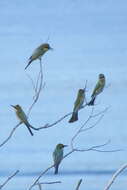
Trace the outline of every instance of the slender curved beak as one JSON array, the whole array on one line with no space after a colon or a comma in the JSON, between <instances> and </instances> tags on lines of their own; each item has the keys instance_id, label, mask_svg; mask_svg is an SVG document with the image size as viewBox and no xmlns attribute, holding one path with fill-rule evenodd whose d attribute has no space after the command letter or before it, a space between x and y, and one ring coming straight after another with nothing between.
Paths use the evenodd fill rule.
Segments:
<instances>
[{"instance_id":1,"label":"slender curved beak","mask_svg":"<svg viewBox=\"0 0 127 190\"><path fill-rule=\"evenodd\" d=\"M13 106L12 104L11 107L15 108L14 104Z\"/></svg>"},{"instance_id":2,"label":"slender curved beak","mask_svg":"<svg viewBox=\"0 0 127 190\"><path fill-rule=\"evenodd\" d=\"M49 50L55 50L51 47L49 47Z\"/></svg>"},{"instance_id":3,"label":"slender curved beak","mask_svg":"<svg viewBox=\"0 0 127 190\"><path fill-rule=\"evenodd\" d=\"M64 147L67 147L69 145L64 145Z\"/></svg>"}]
</instances>

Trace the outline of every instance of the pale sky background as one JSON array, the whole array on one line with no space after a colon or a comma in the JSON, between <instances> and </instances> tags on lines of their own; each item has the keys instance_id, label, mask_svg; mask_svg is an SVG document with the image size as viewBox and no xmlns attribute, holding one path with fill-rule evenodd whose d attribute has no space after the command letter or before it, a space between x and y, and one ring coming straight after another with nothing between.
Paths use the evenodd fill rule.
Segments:
<instances>
[{"instance_id":1,"label":"pale sky background","mask_svg":"<svg viewBox=\"0 0 127 190\"><path fill-rule=\"evenodd\" d=\"M94 152L76 153L64 160L60 167L60 175L56 177L53 176L53 169L49 173L50 175L44 177L44 181L53 180L61 180L63 185L46 186L47 190L54 189L74 189L74 185L79 178L84 178L85 182L80 189L82 190L85 188L91 190L98 189L102 189L115 170L119 168L122 164L126 163L127 151L126 153L127 129L126 123L127 104L126 100L127 94L127 66L126 62L127 58L127 0L65 0L61 1L57 0L38 0L34 1L28 0L0 0L0 53L1 71L0 78L1 94L0 103L1 107L0 112L1 133L0 144L7 137L12 129L18 121L13 110L9 104L20 104L26 112L32 102L33 91L31 83L26 74L27 73L34 77L39 73L39 61L33 62L27 71L23 71L34 49L42 43L47 41L55 49L46 53L43 57L43 72L46 85L37 103L31 113L30 122L33 126L37 127L46 123L51 123L72 110L75 99L79 88L83 88L86 80L88 81L87 90L88 101L98 78L98 73L104 73L106 77L106 87L103 93L99 95L97 101L96 112L104 109L105 107L110 106L110 108L103 119L96 128L80 136L77 140L77 145L83 148L104 143L111 138L111 144L104 148L107 150L122 148L125 151L114 153L102 153ZM40 173L52 163L52 152L57 143L69 144L72 137L87 118L90 112L91 108L86 108L79 113L79 121L73 124L68 123L69 117L51 129L42 130L31 137L23 125L17 130L12 138L6 145L1 148L0 160L1 176L7 176L17 169L21 170L20 177L16 178L8 184L5 188L16 189L26 189ZM122 175L114 186L114 190L126 190L126 176ZM69 146L64 152L69 152Z\"/></svg>"}]
</instances>

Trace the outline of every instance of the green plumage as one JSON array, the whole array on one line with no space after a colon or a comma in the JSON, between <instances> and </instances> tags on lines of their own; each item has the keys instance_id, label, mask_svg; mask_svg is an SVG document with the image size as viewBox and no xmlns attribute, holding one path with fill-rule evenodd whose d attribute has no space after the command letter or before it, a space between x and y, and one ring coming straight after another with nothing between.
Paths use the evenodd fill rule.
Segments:
<instances>
[{"instance_id":1,"label":"green plumage","mask_svg":"<svg viewBox=\"0 0 127 190\"><path fill-rule=\"evenodd\" d=\"M99 74L99 79L95 87L91 96L91 101L87 104L90 105L94 105L95 100L98 94L100 94L103 90L105 86L105 78L104 74Z\"/></svg>"},{"instance_id":2,"label":"green plumage","mask_svg":"<svg viewBox=\"0 0 127 190\"><path fill-rule=\"evenodd\" d=\"M78 120L78 112L81 108L83 105L85 97L85 90L83 89L79 89L77 97L75 102L74 105L72 116L70 120L69 119L69 123L74 122Z\"/></svg>"},{"instance_id":3,"label":"green plumage","mask_svg":"<svg viewBox=\"0 0 127 190\"><path fill-rule=\"evenodd\" d=\"M61 162L63 158L63 148L68 145L58 144L55 149L53 153L54 166L55 170L54 174L58 174L58 171L59 165Z\"/></svg>"},{"instance_id":4,"label":"green plumage","mask_svg":"<svg viewBox=\"0 0 127 190\"><path fill-rule=\"evenodd\" d=\"M52 49L48 43L43 43L45 44L41 44L38 48L37 47L29 59L29 61L26 67L25 68L26 70L27 68L33 61L37 59L41 59L41 55L42 57L48 50Z\"/></svg>"},{"instance_id":5,"label":"green plumage","mask_svg":"<svg viewBox=\"0 0 127 190\"><path fill-rule=\"evenodd\" d=\"M32 127L29 123L27 119L27 117L25 113L21 107L22 106L16 105L11 107L15 107L14 108L16 112L16 114L18 118L20 121L21 122L25 124L29 131L32 136L33 136L33 133L30 128Z\"/></svg>"}]
</instances>

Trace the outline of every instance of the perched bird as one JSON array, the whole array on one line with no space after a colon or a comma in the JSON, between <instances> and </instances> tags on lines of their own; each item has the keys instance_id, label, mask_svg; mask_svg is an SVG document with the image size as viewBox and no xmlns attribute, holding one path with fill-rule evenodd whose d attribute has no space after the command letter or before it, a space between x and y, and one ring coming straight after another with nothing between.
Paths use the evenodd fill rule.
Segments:
<instances>
[{"instance_id":1,"label":"perched bird","mask_svg":"<svg viewBox=\"0 0 127 190\"><path fill-rule=\"evenodd\" d=\"M29 59L29 61L26 67L25 68L26 70L27 68L33 61L37 59L41 60L41 56L43 56L48 50L52 50L52 49L48 43L43 43L45 44L41 44L38 48L36 48L32 55Z\"/></svg>"},{"instance_id":2,"label":"perched bird","mask_svg":"<svg viewBox=\"0 0 127 190\"><path fill-rule=\"evenodd\" d=\"M54 166L55 170L54 174L58 174L58 171L59 165L61 162L63 158L63 148L66 147L67 147L67 145L59 144L58 143L53 153Z\"/></svg>"},{"instance_id":3,"label":"perched bird","mask_svg":"<svg viewBox=\"0 0 127 190\"><path fill-rule=\"evenodd\" d=\"M30 128L32 127L29 123L27 119L27 117L20 105L14 105L16 106L12 105L11 105L15 110L17 116L20 121L21 122L25 124L29 131L32 136L33 136L33 134Z\"/></svg>"},{"instance_id":4,"label":"perched bird","mask_svg":"<svg viewBox=\"0 0 127 190\"><path fill-rule=\"evenodd\" d=\"M100 94L103 90L105 86L105 78L104 74L99 74L99 78L97 83L95 87L91 96L91 101L87 104L90 105L94 105L95 100L98 94Z\"/></svg>"},{"instance_id":5,"label":"perched bird","mask_svg":"<svg viewBox=\"0 0 127 190\"><path fill-rule=\"evenodd\" d=\"M77 97L75 102L74 105L72 116L70 120L69 119L69 123L74 122L78 120L78 111L82 108L85 98L85 89L79 89Z\"/></svg>"}]
</instances>

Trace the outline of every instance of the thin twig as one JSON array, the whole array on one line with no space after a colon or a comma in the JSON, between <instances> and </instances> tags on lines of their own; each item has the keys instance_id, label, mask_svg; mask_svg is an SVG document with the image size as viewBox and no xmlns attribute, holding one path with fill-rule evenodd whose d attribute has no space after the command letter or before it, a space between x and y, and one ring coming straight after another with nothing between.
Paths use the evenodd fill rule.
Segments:
<instances>
[{"instance_id":1,"label":"thin twig","mask_svg":"<svg viewBox=\"0 0 127 190\"><path fill-rule=\"evenodd\" d=\"M79 188L82 182L82 179L80 179L77 185L75 190L79 190Z\"/></svg>"},{"instance_id":2,"label":"thin twig","mask_svg":"<svg viewBox=\"0 0 127 190\"><path fill-rule=\"evenodd\" d=\"M92 115L93 118L98 116L108 111L111 106L106 107L104 110L103 110L100 112L96 114Z\"/></svg>"},{"instance_id":3,"label":"thin twig","mask_svg":"<svg viewBox=\"0 0 127 190\"><path fill-rule=\"evenodd\" d=\"M39 190L42 190L42 185L47 184L52 184L61 183L61 181L57 181L53 182L44 182L36 183L36 184L39 188Z\"/></svg>"},{"instance_id":4,"label":"thin twig","mask_svg":"<svg viewBox=\"0 0 127 190\"><path fill-rule=\"evenodd\" d=\"M56 121L51 124L45 124L44 126L37 128L33 127L32 125L31 127L32 129L37 130L46 129L52 127L56 125L66 118L67 117L73 113L71 112L67 114L62 117ZM15 131L21 123L20 123L16 125L12 130L10 134L0 145L0 147L1 147L8 142L11 138ZM37 100L33 102L28 112L27 116L29 116L31 110L34 105L38 99L35 99Z\"/></svg>"},{"instance_id":5,"label":"thin twig","mask_svg":"<svg viewBox=\"0 0 127 190\"><path fill-rule=\"evenodd\" d=\"M19 123L14 127L10 133L10 135L0 144L0 148L1 147L9 141L16 130L19 126L20 126L21 122Z\"/></svg>"},{"instance_id":6,"label":"thin twig","mask_svg":"<svg viewBox=\"0 0 127 190\"><path fill-rule=\"evenodd\" d=\"M34 186L38 184L39 179L52 168L54 167L54 164L50 166L40 174L37 178L29 188L29 190L31 190Z\"/></svg>"},{"instance_id":7,"label":"thin twig","mask_svg":"<svg viewBox=\"0 0 127 190\"><path fill-rule=\"evenodd\" d=\"M34 85L35 91L35 96L33 97L35 97L33 102L29 108L27 115L28 118L33 107L38 100L43 86L43 73L41 59L40 61L40 70L36 85ZM40 81L40 83L38 82ZM40 80L39 79L40 77Z\"/></svg>"},{"instance_id":8,"label":"thin twig","mask_svg":"<svg viewBox=\"0 0 127 190\"><path fill-rule=\"evenodd\" d=\"M19 170L18 170L15 172L9 177L7 179L1 186L0 184L0 189L1 189L14 177L18 172L19 174Z\"/></svg>"},{"instance_id":9,"label":"thin twig","mask_svg":"<svg viewBox=\"0 0 127 190\"><path fill-rule=\"evenodd\" d=\"M72 112L71 112L67 113L67 114L63 116L59 119L51 124L47 124L41 127L36 128L34 127L30 127L35 130L39 130L43 129L50 128L56 125L66 118L72 114ZM88 105L86 104L83 106L82 107L80 110L84 108L84 107ZM102 111L103 114L105 110L106 112L106 108L104 111ZM100 113L102 112L98 113L98 115L102 114ZM94 108L93 106L92 111ZM90 115L90 117L89 120L91 117ZM94 117L95 117L95 116L94 115Z\"/></svg>"},{"instance_id":10,"label":"thin twig","mask_svg":"<svg viewBox=\"0 0 127 190\"><path fill-rule=\"evenodd\" d=\"M93 106L91 113L88 118L84 123L79 129L76 134L72 137L71 142L71 147L73 151L74 147L73 149L73 143L76 138L84 127L89 121L91 119L93 112L94 107Z\"/></svg>"},{"instance_id":11,"label":"thin twig","mask_svg":"<svg viewBox=\"0 0 127 190\"><path fill-rule=\"evenodd\" d=\"M40 183L39 183L35 185L38 185L39 189L40 190L42 190L42 187Z\"/></svg>"},{"instance_id":12,"label":"thin twig","mask_svg":"<svg viewBox=\"0 0 127 190\"><path fill-rule=\"evenodd\" d=\"M40 70L37 78L36 85L35 90L36 88L36 93L38 91L39 81L39 80L41 77L41 70Z\"/></svg>"},{"instance_id":13,"label":"thin twig","mask_svg":"<svg viewBox=\"0 0 127 190\"><path fill-rule=\"evenodd\" d=\"M88 118L85 122L76 133L72 138L70 144L71 148L71 152L70 150L66 155L64 155L62 160L66 158L68 156L74 152L77 152L75 151L80 152L90 151L105 152L115 152L119 150L117 150L107 151L99 150L98 149L103 147L110 143L110 141L109 141L105 143L100 145L96 145L95 147L95 145L89 148L85 149L78 149L74 148L74 147L73 143L77 136L82 132L90 129L96 126L100 121L102 117L107 110L106 108L105 111L103 111L97 114L96 117L100 116L96 123L93 125L85 129L83 129L86 125L93 117L94 115L94 117L96 116L92 113L95 113L93 112L94 110L94 106L91 111L91 113ZM31 190L35 185L39 183L40 178L52 168L55 166L53 165L52 165L49 167L41 173L30 187L29 190Z\"/></svg>"},{"instance_id":14,"label":"thin twig","mask_svg":"<svg viewBox=\"0 0 127 190\"><path fill-rule=\"evenodd\" d=\"M105 115L101 115L97 121L91 126L81 130L81 132L84 132L93 128L96 126L97 126L97 124L101 121L104 116Z\"/></svg>"},{"instance_id":15,"label":"thin twig","mask_svg":"<svg viewBox=\"0 0 127 190\"><path fill-rule=\"evenodd\" d=\"M53 182L44 182L36 183L36 185L41 184L52 184L61 183L61 181L57 181Z\"/></svg>"},{"instance_id":16,"label":"thin twig","mask_svg":"<svg viewBox=\"0 0 127 190\"><path fill-rule=\"evenodd\" d=\"M105 190L109 190L109 189L114 182L117 177L121 172L127 168L127 164L125 164L117 170L109 181L105 188L103 189Z\"/></svg>"},{"instance_id":17,"label":"thin twig","mask_svg":"<svg viewBox=\"0 0 127 190\"><path fill-rule=\"evenodd\" d=\"M35 95L37 93L36 90L36 88L34 82L32 78L29 74L26 73L27 76L30 80L32 84L34 91ZM34 96L33 95L33 97L34 97Z\"/></svg>"},{"instance_id":18,"label":"thin twig","mask_svg":"<svg viewBox=\"0 0 127 190\"><path fill-rule=\"evenodd\" d=\"M32 127L30 128L33 128L35 130L39 130L48 128L52 127L56 125L60 122L67 117L73 113L71 112L63 116L59 119L51 124L47 124L43 126L38 128Z\"/></svg>"}]
</instances>

